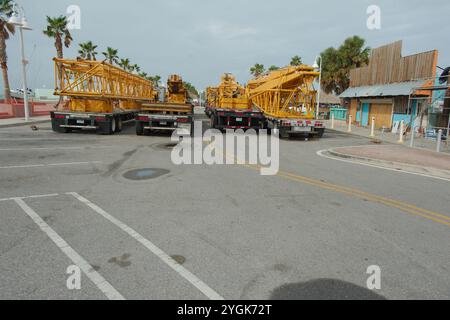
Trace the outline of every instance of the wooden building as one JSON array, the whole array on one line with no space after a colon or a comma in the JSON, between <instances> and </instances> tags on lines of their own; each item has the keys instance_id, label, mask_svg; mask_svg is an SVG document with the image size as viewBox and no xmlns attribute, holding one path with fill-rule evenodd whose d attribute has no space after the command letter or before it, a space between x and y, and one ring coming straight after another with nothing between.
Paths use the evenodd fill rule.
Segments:
<instances>
[{"instance_id":1,"label":"wooden building","mask_svg":"<svg viewBox=\"0 0 450 320\"><path fill-rule=\"evenodd\" d=\"M368 66L351 70L350 75L350 87L340 95L349 110L348 114L352 115L353 123L363 126L369 126L371 117L375 117L376 128L391 128L394 122L403 120L409 124L424 106L419 101L425 100L416 99L411 101L410 97L428 97L432 93L425 89L434 85L436 74L438 51L434 50L404 57L401 56L402 46L402 40L394 43L372 50Z\"/></svg>"}]
</instances>

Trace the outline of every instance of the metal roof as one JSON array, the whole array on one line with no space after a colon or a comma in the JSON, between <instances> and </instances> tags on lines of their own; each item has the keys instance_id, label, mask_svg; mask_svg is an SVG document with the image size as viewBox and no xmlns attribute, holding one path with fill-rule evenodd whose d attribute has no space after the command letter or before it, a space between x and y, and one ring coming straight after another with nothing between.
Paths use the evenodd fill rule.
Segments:
<instances>
[{"instance_id":1,"label":"metal roof","mask_svg":"<svg viewBox=\"0 0 450 320\"><path fill-rule=\"evenodd\" d=\"M408 96L414 93L418 88L422 88L426 83L425 79L419 81L412 81L406 82L381 85L366 86L349 88L338 97L343 98L348 98L371 97L377 97L400 96Z\"/></svg>"}]
</instances>

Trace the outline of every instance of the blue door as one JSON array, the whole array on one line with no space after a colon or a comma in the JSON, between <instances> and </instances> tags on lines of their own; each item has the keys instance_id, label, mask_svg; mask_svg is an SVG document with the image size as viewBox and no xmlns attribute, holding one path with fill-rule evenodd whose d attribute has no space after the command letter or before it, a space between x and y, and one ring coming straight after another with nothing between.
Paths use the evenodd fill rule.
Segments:
<instances>
[{"instance_id":1,"label":"blue door","mask_svg":"<svg viewBox=\"0 0 450 320\"><path fill-rule=\"evenodd\" d=\"M362 122L361 120L362 126L368 126L369 124L369 105L368 103L364 103L362 107Z\"/></svg>"}]
</instances>

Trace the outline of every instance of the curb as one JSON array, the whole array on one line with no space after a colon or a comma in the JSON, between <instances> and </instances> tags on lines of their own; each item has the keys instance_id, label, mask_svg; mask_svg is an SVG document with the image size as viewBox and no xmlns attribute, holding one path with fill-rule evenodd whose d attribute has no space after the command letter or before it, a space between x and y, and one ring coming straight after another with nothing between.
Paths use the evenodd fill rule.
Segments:
<instances>
[{"instance_id":1,"label":"curb","mask_svg":"<svg viewBox=\"0 0 450 320\"><path fill-rule=\"evenodd\" d=\"M330 149L326 151L331 155L340 158L352 160L356 160L368 162L370 163L383 165L387 167L400 167L402 171L410 171L415 173L419 173L423 174L424 173L438 177L443 178L450 179L450 171L436 168L432 167L424 167L415 165L392 161L382 160L364 157L351 155L338 152L333 149Z\"/></svg>"},{"instance_id":2,"label":"curb","mask_svg":"<svg viewBox=\"0 0 450 320\"><path fill-rule=\"evenodd\" d=\"M339 130L327 128L326 130L328 131L332 131L334 132L352 136L363 138L370 140L378 140L383 142L384 143L392 145L403 145L401 144L395 143L395 142L383 139L380 139L376 137L372 137L356 133L352 132L341 131Z\"/></svg>"},{"instance_id":3,"label":"curb","mask_svg":"<svg viewBox=\"0 0 450 320\"><path fill-rule=\"evenodd\" d=\"M51 122L51 119L47 119L45 120L41 120L33 121L26 123L18 123L8 124L4 125L0 124L0 129L3 128L19 127L22 126L29 126L37 124L48 123L46 122Z\"/></svg>"}]
</instances>

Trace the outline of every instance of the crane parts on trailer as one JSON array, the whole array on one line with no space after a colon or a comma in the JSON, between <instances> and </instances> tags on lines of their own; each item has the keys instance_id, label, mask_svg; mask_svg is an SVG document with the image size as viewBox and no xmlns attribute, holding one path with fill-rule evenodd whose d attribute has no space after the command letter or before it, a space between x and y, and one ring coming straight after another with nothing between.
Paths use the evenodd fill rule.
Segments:
<instances>
[{"instance_id":1,"label":"crane parts on trailer","mask_svg":"<svg viewBox=\"0 0 450 320\"><path fill-rule=\"evenodd\" d=\"M206 112L211 118L211 124L218 129L232 129L265 128L279 130L281 138L286 138L297 135L310 136L322 136L325 130L323 122L316 119L316 99L317 91L312 87L319 74L313 67L303 65L299 66L291 66L267 73L249 81L243 94L241 86L236 86L237 83L231 75L227 74L222 77L222 81L219 87L206 89L207 104ZM230 93L240 93L230 99L238 98L247 101L248 105L240 104L241 108L237 108L233 100L226 100Z\"/></svg>"},{"instance_id":2,"label":"crane parts on trailer","mask_svg":"<svg viewBox=\"0 0 450 320\"><path fill-rule=\"evenodd\" d=\"M69 132L73 130L92 129L104 134L113 134L122 130L122 123L134 120L136 115L141 108L143 103L155 100L155 92L153 82L103 61L72 60L55 58L55 95L59 95L62 99L66 98L62 109L51 113L53 131L59 132Z\"/></svg>"},{"instance_id":3,"label":"crane parts on trailer","mask_svg":"<svg viewBox=\"0 0 450 320\"><path fill-rule=\"evenodd\" d=\"M167 94L162 96L162 100L149 103L144 103L141 110L136 117L136 135L142 135L157 131L173 131L177 130L182 136L186 133L192 135L194 131L193 128L193 118L194 112L193 105L188 102L188 98L187 91L181 76L177 75L170 75L167 84Z\"/></svg>"}]
</instances>

